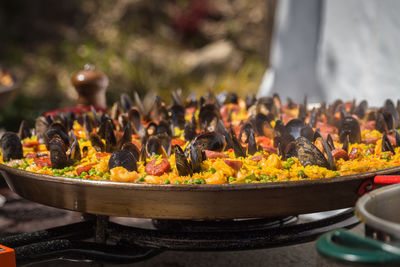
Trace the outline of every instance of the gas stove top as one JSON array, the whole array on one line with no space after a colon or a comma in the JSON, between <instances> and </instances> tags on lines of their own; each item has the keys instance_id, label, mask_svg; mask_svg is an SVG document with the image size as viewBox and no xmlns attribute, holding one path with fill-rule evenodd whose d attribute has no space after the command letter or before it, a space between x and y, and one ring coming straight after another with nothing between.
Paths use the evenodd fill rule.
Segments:
<instances>
[{"instance_id":1,"label":"gas stove top","mask_svg":"<svg viewBox=\"0 0 400 267\"><path fill-rule=\"evenodd\" d=\"M131 264L137 262L143 263L156 256L171 253L171 251L193 251L193 253L216 252L228 253L258 249L274 248L305 243L313 240L322 233L338 228L349 228L354 226L358 223L351 208L326 214L318 214L271 218L260 218L233 220L211 221L159 220L112 217L84 214L52 208L38 204L22 199L8 190L2 189L1 193L7 198L6 203L0 210L0 244L14 248L16 253L17 262L22 265L37 266L32 264L40 262L39 266L49 266L56 259L62 258L75 264L66 266L78 266L90 262L113 264ZM62 266L59 261L56 266Z\"/></svg>"}]
</instances>

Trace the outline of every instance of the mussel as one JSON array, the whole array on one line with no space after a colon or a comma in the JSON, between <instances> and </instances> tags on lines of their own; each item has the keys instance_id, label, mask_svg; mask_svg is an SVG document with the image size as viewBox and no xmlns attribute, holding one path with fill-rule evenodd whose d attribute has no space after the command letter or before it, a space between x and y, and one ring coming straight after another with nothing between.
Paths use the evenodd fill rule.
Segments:
<instances>
[{"instance_id":1,"label":"mussel","mask_svg":"<svg viewBox=\"0 0 400 267\"><path fill-rule=\"evenodd\" d=\"M295 141L296 147L297 156L300 162L303 166L311 165L315 165L329 169L333 169L333 165L331 167L328 161L322 152L311 142L306 138L304 137L300 137ZM328 150L327 153L328 155Z\"/></svg>"},{"instance_id":2,"label":"mussel","mask_svg":"<svg viewBox=\"0 0 400 267\"><path fill-rule=\"evenodd\" d=\"M189 163L182 149L177 145L175 145L174 148L175 155L176 167L180 176L189 176L193 175L193 171L192 167Z\"/></svg>"},{"instance_id":3,"label":"mussel","mask_svg":"<svg viewBox=\"0 0 400 267\"><path fill-rule=\"evenodd\" d=\"M18 134L20 139L22 140L26 138L30 138L31 136L30 127L29 129L28 123L24 120L23 120L20 125Z\"/></svg>"},{"instance_id":4,"label":"mussel","mask_svg":"<svg viewBox=\"0 0 400 267\"><path fill-rule=\"evenodd\" d=\"M219 152L224 150L226 146L226 141L224 136L215 132L208 132L203 134L199 135L192 141L192 145L196 147L200 147L204 150L210 150L217 151Z\"/></svg>"},{"instance_id":5,"label":"mussel","mask_svg":"<svg viewBox=\"0 0 400 267\"><path fill-rule=\"evenodd\" d=\"M348 135L350 144L351 143L360 143L361 141L361 132L359 122L354 118L350 116L345 116L347 117L342 118L340 123L339 130L339 135L340 141L342 144L345 140L345 136Z\"/></svg>"},{"instance_id":6,"label":"mussel","mask_svg":"<svg viewBox=\"0 0 400 267\"><path fill-rule=\"evenodd\" d=\"M136 160L132 153L126 150L117 150L112 153L108 165L108 169L110 170L116 167L122 167L129 171L137 171L137 158Z\"/></svg>"},{"instance_id":7,"label":"mussel","mask_svg":"<svg viewBox=\"0 0 400 267\"><path fill-rule=\"evenodd\" d=\"M8 161L12 159L21 159L23 156L23 152L22 148L21 141L17 134L12 132L6 132L2 137L0 141L4 161Z\"/></svg>"}]
</instances>

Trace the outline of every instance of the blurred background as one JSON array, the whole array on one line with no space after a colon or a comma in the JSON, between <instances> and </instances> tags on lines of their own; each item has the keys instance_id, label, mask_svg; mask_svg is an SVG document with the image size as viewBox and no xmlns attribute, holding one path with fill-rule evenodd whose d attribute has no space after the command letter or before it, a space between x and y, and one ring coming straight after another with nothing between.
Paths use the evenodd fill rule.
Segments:
<instances>
[{"instance_id":1,"label":"blurred background","mask_svg":"<svg viewBox=\"0 0 400 267\"><path fill-rule=\"evenodd\" d=\"M22 119L27 119L32 126L35 118L46 110L74 105L77 95L70 81L73 74L82 69L86 63L90 63L107 74L110 81L107 93L107 101L109 105L117 99L122 91L131 94L137 90L141 96L150 93L156 93L169 102L170 91L180 88L185 92L203 93L207 88L217 92L223 90L236 91L241 97L250 92L256 93L269 62L268 54L272 32L276 0L261 1L229 0L171 0L167 1L141 0L116 0L112 1L84 0L59 1L43 0L31 1L16 0L12 1L0 1L0 66L3 70L3 83L7 83L7 70L14 80L15 93L7 94L0 88L0 128L16 131Z\"/></svg>"}]
</instances>

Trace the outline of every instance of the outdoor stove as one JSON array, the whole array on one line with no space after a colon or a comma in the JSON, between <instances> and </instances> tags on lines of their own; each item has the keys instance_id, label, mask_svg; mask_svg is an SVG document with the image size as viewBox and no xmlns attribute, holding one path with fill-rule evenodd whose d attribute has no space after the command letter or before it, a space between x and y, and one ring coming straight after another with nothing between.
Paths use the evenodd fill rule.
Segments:
<instances>
[{"instance_id":1,"label":"outdoor stove","mask_svg":"<svg viewBox=\"0 0 400 267\"><path fill-rule=\"evenodd\" d=\"M352 209L346 209L318 218L305 215L284 217L212 221L159 220L141 219L85 214L66 211L45 206L22 199L4 188L2 194L6 196L7 202L0 212L0 244L14 248L18 265L31 264L61 258L65 260L77 262L87 262L119 264L127 264L146 260L166 251L232 251L262 249L298 244L311 241L324 232L339 228L350 228L358 224ZM47 228L46 230L33 231Z\"/></svg>"}]
</instances>

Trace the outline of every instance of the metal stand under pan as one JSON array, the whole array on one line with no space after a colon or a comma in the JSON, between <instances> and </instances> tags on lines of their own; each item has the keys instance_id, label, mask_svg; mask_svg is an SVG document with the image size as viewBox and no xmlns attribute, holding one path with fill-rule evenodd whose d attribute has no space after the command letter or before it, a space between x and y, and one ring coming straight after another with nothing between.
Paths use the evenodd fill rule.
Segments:
<instances>
[{"instance_id":1,"label":"metal stand under pan","mask_svg":"<svg viewBox=\"0 0 400 267\"><path fill-rule=\"evenodd\" d=\"M167 250L192 251L223 251L261 249L297 244L311 241L324 232L339 228L350 228L358 224L352 208L334 212L320 218L304 215L279 218L270 218L239 220L209 221L159 220L150 220L89 215L84 215L84 221L31 233L26 233L0 238L0 244L14 248L18 266L57 259L62 259L74 261L121 264L143 261Z\"/></svg>"}]
</instances>

